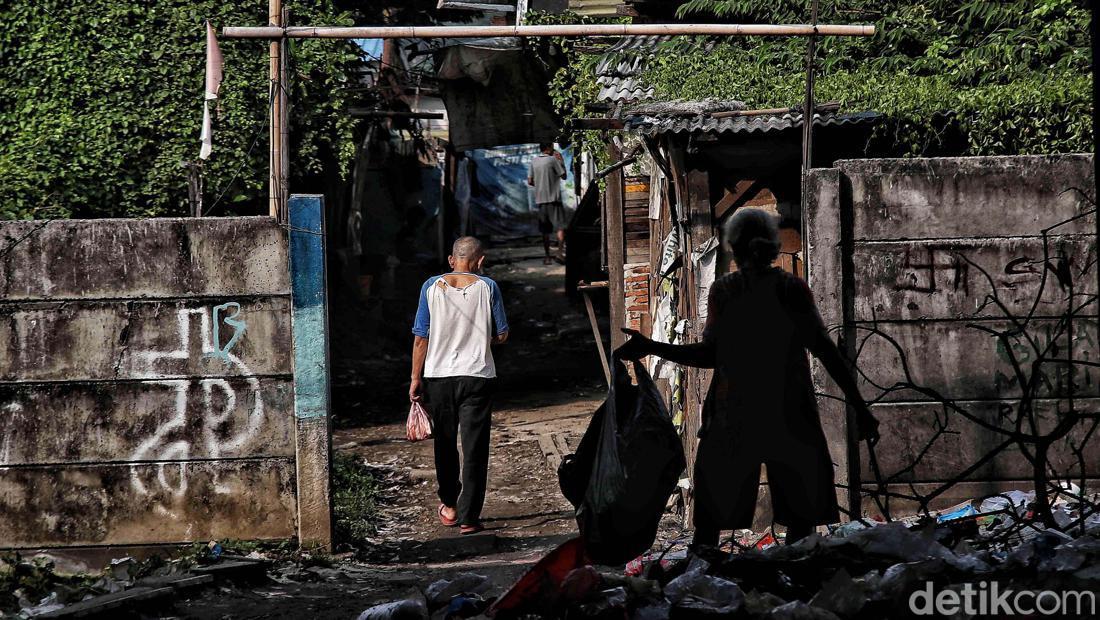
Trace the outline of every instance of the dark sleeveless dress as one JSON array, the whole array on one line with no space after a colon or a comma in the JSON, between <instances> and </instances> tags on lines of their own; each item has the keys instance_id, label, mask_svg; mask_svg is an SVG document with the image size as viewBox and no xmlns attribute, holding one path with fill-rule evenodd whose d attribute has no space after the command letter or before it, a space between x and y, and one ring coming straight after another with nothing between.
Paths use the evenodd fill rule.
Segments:
<instances>
[{"instance_id":1,"label":"dark sleeveless dress","mask_svg":"<svg viewBox=\"0 0 1100 620\"><path fill-rule=\"evenodd\" d=\"M739 272L725 276L712 284L704 340L715 347L716 365L714 378L704 407L701 437L695 468L696 524L727 529L751 527L757 499L761 464L766 465L775 521L785 525L796 523L826 524L839 521L834 483L834 469L820 421L806 353L828 335L805 281L775 267L749 275Z\"/></svg>"}]
</instances>

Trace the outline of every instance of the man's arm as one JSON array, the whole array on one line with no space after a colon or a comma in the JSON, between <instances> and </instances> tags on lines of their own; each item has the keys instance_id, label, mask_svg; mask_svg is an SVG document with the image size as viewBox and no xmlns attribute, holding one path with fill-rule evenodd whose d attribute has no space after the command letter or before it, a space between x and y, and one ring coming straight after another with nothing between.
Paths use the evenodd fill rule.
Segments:
<instances>
[{"instance_id":1,"label":"man's arm","mask_svg":"<svg viewBox=\"0 0 1100 620\"><path fill-rule=\"evenodd\" d=\"M412 331L414 335L414 340L412 354L412 367L409 393L410 401L415 402L419 401L422 393L422 381L428 345L428 341L430 330L430 313L427 302L427 292L433 280L429 279L422 287Z\"/></svg>"},{"instance_id":2,"label":"man's arm","mask_svg":"<svg viewBox=\"0 0 1100 620\"><path fill-rule=\"evenodd\" d=\"M567 180L567 173L563 161L563 157L559 152L555 151L555 155L557 166L560 171L560 180Z\"/></svg>"},{"instance_id":3,"label":"man's arm","mask_svg":"<svg viewBox=\"0 0 1100 620\"><path fill-rule=\"evenodd\" d=\"M491 344L502 344L507 341L509 334L509 327L506 316L501 292L498 284L494 280L489 280L491 293L491 313L493 330L495 335L491 339Z\"/></svg>"},{"instance_id":4,"label":"man's arm","mask_svg":"<svg viewBox=\"0 0 1100 620\"><path fill-rule=\"evenodd\" d=\"M412 354L412 372L409 392L410 402L416 402L420 401L422 392L422 381L425 362L428 345L428 339L418 336L414 336L414 340Z\"/></svg>"}]
</instances>

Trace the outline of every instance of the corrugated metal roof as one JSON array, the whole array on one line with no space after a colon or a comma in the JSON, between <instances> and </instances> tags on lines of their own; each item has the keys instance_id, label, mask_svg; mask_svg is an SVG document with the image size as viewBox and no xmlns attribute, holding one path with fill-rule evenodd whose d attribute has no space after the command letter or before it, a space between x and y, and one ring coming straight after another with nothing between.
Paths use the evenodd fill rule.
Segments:
<instances>
[{"instance_id":1,"label":"corrugated metal roof","mask_svg":"<svg viewBox=\"0 0 1100 620\"><path fill-rule=\"evenodd\" d=\"M600 88L596 99L600 101L629 102L651 99L654 93L654 88L643 84L640 77L655 47L660 42L656 39L667 39L667 37L624 37L619 39L600 57L595 70L597 82Z\"/></svg>"},{"instance_id":2,"label":"corrugated metal roof","mask_svg":"<svg viewBox=\"0 0 1100 620\"><path fill-rule=\"evenodd\" d=\"M633 102L651 99L654 94L654 88L643 83L641 79L648 63L665 43L673 40L674 36L666 35L621 37L604 50L595 69L596 76L600 89L597 101ZM712 49L717 41L709 38L703 45L704 50Z\"/></svg>"},{"instance_id":3,"label":"corrugated metal roof","mask_svg":"<svg viewBox=\"0 0 1100 620\"><path fill-rule=\"evenodd\" d=\"M643 84L639 78L615 78L599 79L600 89L597 96L597 101L624 102L630 102L651 99L654 95L656 89Z\"/></svg>"},{"instance_id":4,"label":"corrugated metal roof","mask_svg":"<svg viewBox=\"0 0 1100 620\"><path fill-rule=\"evenodd\" d=\"M644 70L646 59L639 56L633 58L619 54L609 54L602 57L596 67L597 83L600 88L597 100L604 101L635 101L651 98L655 89L642 83L640 76Z\"/></svg>"},{"instance_id":5,"label":"corrugated metal roof","mask_svg":"<svg viewBox=\"0 0 1100 620\"><path fill-rule=\"evenodd\" d=\"M799 113L787 113L780 115L758 116L742 116L723 118L717 118L707 115L686 116L636 114L627 116L624 120L626 130L648 136L654 136L667 133L681 134L686 133L743 134L776 132L801 127L803 122L803 115ZM882 116L876 112L861 112L838 114L814 114L814 126L839 126L869 124L874 122Z\"/></svg>"},{"instance_id":6,"label":"corrugated metal roof","mask_svg":"<svg viewBox=\"0 0 1100 620\"><path fill-rule=\"evenodd\" d=\"M625 52L643 52L651 55L657 52L662 45L678 37L676 35L637 35L620 37L606 49L604 53ZM703 37L694 36L686 38L682 37L684 45L696 48L700 47L705 51L709 51L722 41L717 37ZM700 40L704 41L701 46L696 43Z\"/></svg>"}]
</instances>

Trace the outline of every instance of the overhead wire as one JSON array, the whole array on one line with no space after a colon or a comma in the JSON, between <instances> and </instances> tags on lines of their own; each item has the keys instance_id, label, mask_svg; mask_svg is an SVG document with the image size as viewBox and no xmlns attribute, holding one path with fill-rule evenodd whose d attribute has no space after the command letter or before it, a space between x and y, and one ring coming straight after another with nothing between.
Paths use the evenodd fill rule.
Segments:
<instances>
[{"instance_id":1,"label":"overhead wire","mask_svg":"<svg viewBox=\"0 0 1100 620\"><path fill-rule=\"evenodd\" d=\"M279 90L284 87L276 79L274 88L270 88L270 93L267 106L267 113L264 119L264 124L259 127L256 131L249 147L233 175L223 188L218 197L210 207L203 210L203 216L209 215L213 210L224 198L243 170L248 165L251 156L258 142L266 127L270 125L272 111L275 98Z\"/></svg>"}]
</instances>

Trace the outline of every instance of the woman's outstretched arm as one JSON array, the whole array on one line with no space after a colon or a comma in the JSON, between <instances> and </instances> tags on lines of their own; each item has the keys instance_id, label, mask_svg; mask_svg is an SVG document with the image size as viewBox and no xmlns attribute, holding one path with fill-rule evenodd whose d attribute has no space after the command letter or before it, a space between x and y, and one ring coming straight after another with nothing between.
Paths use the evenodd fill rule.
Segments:
<instances>
[{"instance_id":1,"label":"woman's outstretched arm","mask_svg":"<svg viewBox=\"0 0 1100 620\"><path fill-rule=\"evenodd\" d=\"M698 343L678 345L653 341L635 330L622 329L630 338L623 346L616 350L616 354L623 359L630 360L635 360L648 355L654 355L678 364L700 368L715 368L715 348L712 342L705 340Z\"/></svg>"},{"instance_id":2,"label":"woman's outstretched arm","mask_svg":"<svg viewBox=\"0 0 1100 620\"><path fill-rule=\"evenodd\" d=\"M712 287L707 303L708 314L706 324L703 331L703 342L679 345L653 341L635 330L625 329L621 330L631 338L615 352L621 359L636 360L651 354L677 364L700 368L716 368L716 351L715 322L720 310L720 303L716 295L716 288Z\"/></svg>"}]
</instances>

